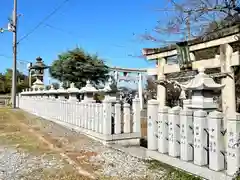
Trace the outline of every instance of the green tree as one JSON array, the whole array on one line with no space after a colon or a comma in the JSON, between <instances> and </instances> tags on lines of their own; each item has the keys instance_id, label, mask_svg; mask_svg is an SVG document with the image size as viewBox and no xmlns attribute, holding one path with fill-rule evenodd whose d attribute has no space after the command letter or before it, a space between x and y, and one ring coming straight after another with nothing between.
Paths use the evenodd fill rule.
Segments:
<instances>
[{"instance_id":1,"label":"green tree","mask_svg":"<svg viewBox=\"0 0 240 180\"><path fill-rule=\"evenodd\" d=\"M102 83L106 81L108 77L109 70L108 66L105 65L103 60L101 59L96 55L91 55L85 52L81 49L79 48L75 48L75 49L65 52L59 55L57 60L55 60L50 68L50 75L54 78L64 83L66 85L64 86L69 86L69 82L71 82L75 83L76 87L80 88L84 86L85 85L87 80L91 80L95 85Z\"/></svg>"},{"instance_id":2,"label":"green tree","mask_svg":"<svg viewBox=\"0 0 240 180\"><path fill-rule=\"evenodd\" d=\"M7 69L6 68L5 73L0 73L0 93L5 94L9 93L11 92L12 82L12 69ZM21 92L24 89L28 88L28 76L27 76L22 73L18 71L17 72L17 92Z\"/></svg>"}]
</instances>

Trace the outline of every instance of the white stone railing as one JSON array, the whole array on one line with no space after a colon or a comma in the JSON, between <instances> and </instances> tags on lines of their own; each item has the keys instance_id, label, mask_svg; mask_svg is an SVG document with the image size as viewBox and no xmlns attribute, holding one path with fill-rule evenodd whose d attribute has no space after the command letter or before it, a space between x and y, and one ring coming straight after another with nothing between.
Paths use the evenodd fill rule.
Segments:
<instances>
[{"instance_id":1,"label":"white stone railing","mask_svg":"<svg viewBox=\"0 0 240 180\"><path fill-rule=\"evenodd\" d=\"M121 105L117 103L112 106L112 100L105 100L101 103L78 102L75 98L75 102L73 99L65 99L63 95L56 98L53 96L49 96L43 93L36 93L35 95L33 91L28 93L25 92L19 95L17 104L19 108L23 109L23 110L41 117L45 119L53 121L67 127L72 128L94 138L98 139L104 143L117 143L129 145L139 145L141 136L140 111L140 99L134 99L132 109L130 109L130 104L124 104L123 113L121 110Z\"/></svg>"},{"instance_id":2,"label":"white stone railing","mask_svg":"<svg viewBox=\"0 0 240 180\"><path fill-rule=\"evenodd\" d=\"M159 107L158 101L154 100L150 100L148 103L148 156L181 169L208 179L232 179L232 177L240 167L240 148L239 144L240 134L240 115L237 114L235 119L228 119L227 124L227 129L223 130L223 116L222 112L214 111L208 114L203 110L194 111L187 109L183 109L179 107L170 108L166 107Z\"/></svg>"}]
</instances>

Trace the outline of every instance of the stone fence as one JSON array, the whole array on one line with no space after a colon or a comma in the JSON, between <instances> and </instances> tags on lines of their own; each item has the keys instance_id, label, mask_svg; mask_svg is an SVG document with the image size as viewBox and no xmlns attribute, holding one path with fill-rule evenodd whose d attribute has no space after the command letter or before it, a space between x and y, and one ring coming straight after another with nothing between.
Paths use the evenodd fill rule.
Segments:
<instances>
[{"instance_id":1,"label":"stone fence","mask_svg":"<svg viewBox=\"0 0 240 180\"><path fill-rule=\"evenodd\" d=\"M202 110L193 111L189 109L183 109L179 107L170 108L166 107L159 107L159 102L155 100L149 100L148 105L148 156L181 169L208 179L232 179L232 177L240 167L240 148L239 144L240 134L240 115L236 114L236 118L227 120L227 129L223 129L223 115L221 112L215 111L208 113Z\"/></svg>"},{"instance_id":2,"label":"stone fence","mask_svg":"<svg viewBox=\"0 0 240 180\"><path fill-rule=\"evenodd\" d=\"M117 143L125 145L139 145L141 136L140 107L140 100L136 98L133 101L133 105L131 110L130 105L126 103L123 106L123 112L121 109L121 105L115 101L113 105L113 99L106 99L101 103L97 103L92 100L88 101L84 100L80 101L76 98L77 93L69 93L69 99L65 99L65 95L56 90L55 90L53 94L53 90L41 90L36 91L25 91L19 94L17 101L18 107L23 110L41 117L48 120L55 122L67 127L83 133L104 143L105 144L113 143Z\"/></svg>"}]
</instances>

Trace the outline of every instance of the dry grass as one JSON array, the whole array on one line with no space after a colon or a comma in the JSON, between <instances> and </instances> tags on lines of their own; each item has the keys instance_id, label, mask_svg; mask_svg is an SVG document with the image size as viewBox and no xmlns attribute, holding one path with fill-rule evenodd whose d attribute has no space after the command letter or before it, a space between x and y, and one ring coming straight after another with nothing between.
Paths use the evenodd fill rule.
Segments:
<instances>
[{"instance_id":1,"label":"dry grass","mask_svg":"<svg viewBox=\"0 0 240 180\"><path fill-rule=\"evenodd\" d=\"M20 151L26 151L31 154L39 156L43 155L47 159L52 159L53 157L60 160L60 155L56 152L55 152L46 144L41 141L25 127L20 124L26 121L23 112L19 111L15 111L8 109L4 108L0 108L0 145L2 145L16 148ZM62 169L53 169L55 168L47 169L38 169L31 173L24 176L22 180L32 180L36 179L49 180L88 180L89 178L79 175L72 166L66 163ZM60 143L56 145L61 147ZM53 143L57 143L57 141L53 141Z\"/></svg>"}]
</instances>

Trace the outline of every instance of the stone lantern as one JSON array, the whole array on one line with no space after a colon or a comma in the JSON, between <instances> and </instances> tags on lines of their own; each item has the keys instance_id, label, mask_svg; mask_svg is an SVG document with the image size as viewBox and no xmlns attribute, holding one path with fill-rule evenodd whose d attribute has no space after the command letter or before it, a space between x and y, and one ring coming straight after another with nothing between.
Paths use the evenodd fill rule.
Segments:
<instances>
[{"instance_id":1,"label":"stone lantern","mask_svg":"<svg viewBox=\"0 0 240 180\"><path fill-rule=\"evenodd\" d=\"M37 81L37 79L38 79L43 82L44 72L44 70L49 68L49 66L46 66L43 61L41 57L37 57L39 58L36 58L36 60L35 64L34 64L29 67L29 71L33 71L32 70L34 71L33 77L35 77Z\"/></svg>"},{"instance_id":2,"label":"stone lantern","mask_svg":"<svg viewBox=\"0 0 240 180\"><path fill-rule=\"evenodd\" d=\"M58 94L58 99L61 100L65 100L65 96L67 95L67 91L65 88L64 90L63 83L60 83L60 88L57 90Z\"/></svg>"},{"instance_id":3,"label":"stone lantern","mask_svg":"<svg viewBox=\"0 0 240 180\"><path fill-rule=\"evenodd\" d=\"M191 101L184 105L187 108L194 110L200 110L209 111L207 112L213 111L217 109L217 104L214 103L213 96L213 92L216 91L220 91L225 85L218 84L208 75L204 73L205 69L203 68L199 68L199 72L195 77L195 78L190 81L187 85L183 85L186 90L191 90L192 92L192 97Z\"/></svg>"},{"instance_id":4,"label":"stone lantern","mask_svg":"<svg viewBox=\"0 0 240 180\"><path fill-rule=\"evenodd\" d=\"M69 94L69 101L72 101L77 102L78 101L77 96L78 93L79 95L79 89L75 87L75 85L76 84L72 83L70 84L70 88L67 89L67 91Z\"/></svg>"},{"instance_id":5,"label":"stone lantern","mask_svg":"<svg viewBox=\"0 0 240 180\"><path fill-rule=\"evenodd\" d=\"M79 92L85 95L84 96L83 102L91 103L96 102L94 99L94 94L99 91L94 87L93 86L90 82L89 79L86 83L86 86L82 88L81 88Z\"/></svg>"},{"instance_id":6,"label":"stone lantern","mask_svg":"<svg viewBox=\"0 0 240 180\"><path fill-rule=\"evenodd\" d=\"M56 89L55 89L53 85L51 85L49 90L45 92L49 95L50 100L51 99L55 99L56 94L58 93Z\"/></svg>"},{"instance_id":7,"label":"stone lantern","mask_svg":"<svg viewBox=\"0 0 240 180\"><path fill-rule=\"evenodd\" d=\"M33 84L32 89L35 90L39 89L42 90L44 89L44 84L40 79L36 79L36 80Z\"/></svg>"},{"instance_id":8,"label":"stone lantern","mask_svg":"<svg viewBox=\"0 0 240 180\"><path fill-rule=\"evenodd\" d=\"M114 85L112 79L113 78L109 78L107 85L102 89L100 90L105 93L105 99L115 102L117 101L116 94L116 90L114 90L112 86Z\"/></svg>"}]
</instances>

